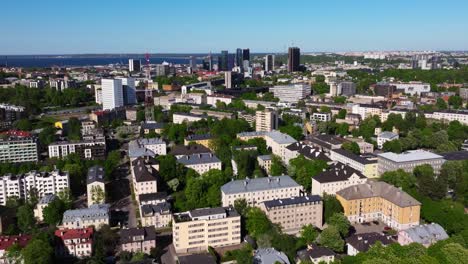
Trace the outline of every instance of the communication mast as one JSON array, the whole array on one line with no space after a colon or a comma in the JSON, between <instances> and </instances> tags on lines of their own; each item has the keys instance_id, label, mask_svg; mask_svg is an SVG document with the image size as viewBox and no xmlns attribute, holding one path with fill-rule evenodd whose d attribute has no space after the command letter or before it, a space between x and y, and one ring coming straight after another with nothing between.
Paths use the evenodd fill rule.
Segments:
<instances>
[{"instance_id":1,"label":"communication mast","mask_svg":"<svg viewBox=\"0 0 468 264\"><path fill-rule=\"evenodd\" d=\"M146 77L145 98L145 120L148 121L153 121L154 119L153 107L154 105L153 97L153 93L151 85L152 85L151 75L150 58L150 54L146 52L145 56L146 64Z\"/></svg>"}]
</instances>

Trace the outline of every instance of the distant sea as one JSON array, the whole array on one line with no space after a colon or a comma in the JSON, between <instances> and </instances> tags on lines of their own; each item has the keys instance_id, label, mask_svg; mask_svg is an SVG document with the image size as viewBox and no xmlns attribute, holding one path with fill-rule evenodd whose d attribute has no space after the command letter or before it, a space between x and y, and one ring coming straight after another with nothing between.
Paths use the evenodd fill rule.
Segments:
<instances>
[{"instance_id":1,"label":"distant sea","mask_svg":"<svg viewBox=\"0 0 468 264\"><path fill-rule=\"evenodd\" d=\"M0 56L0 66L17 67L24 67L28 68L33 67L47 67L58 66L62 67L75 66L91 66L115 64L119 64L128 65L128 59L140 59L143 66L146 62L144 57L133 57L125 56L127 57L113 56L101 56L103 57L96 56L90 57L76 56ZM178 64L189 64L189 55L185 56L172 56L150 57L150 64L159 64L165 61L169 63ZM202 64L202 56L198 54L193 56L195 56L198 64Z\"/></svg>"}]
</instances>

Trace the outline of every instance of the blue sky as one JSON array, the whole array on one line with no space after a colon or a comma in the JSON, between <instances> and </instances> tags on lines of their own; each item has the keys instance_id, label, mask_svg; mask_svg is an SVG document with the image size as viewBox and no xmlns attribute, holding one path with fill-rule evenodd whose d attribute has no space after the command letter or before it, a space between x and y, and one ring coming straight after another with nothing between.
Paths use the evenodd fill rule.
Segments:
<instances>
[{"instance_id":1,"label":"blue sky","mask_svg":"<svg viewBox=\"0 0 468 264\"><path fill-rule=\"evenodd\" d=\"M289 45L299 46L303 52L311 51L420 50L468 50L468 0L447 0L443 1L421 0L239 0L232 1L212 0L133 0L61 0L12 0L2 1L0 21L2 28L0 40L0 54L56 54L79 53L163 53L218 52L224 49L232 51L237 47L250 48L252 52L284 52Z\"/></svg>"}]
</instances>

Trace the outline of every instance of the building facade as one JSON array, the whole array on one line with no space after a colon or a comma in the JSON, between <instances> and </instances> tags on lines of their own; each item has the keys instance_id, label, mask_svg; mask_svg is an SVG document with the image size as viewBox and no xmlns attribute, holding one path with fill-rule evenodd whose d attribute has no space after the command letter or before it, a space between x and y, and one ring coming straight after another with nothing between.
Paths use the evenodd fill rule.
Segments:
<instances>
[{"instance_id":1,"label":"building facade","mask_svg":"<svg viewBox=\"0 0 468 264\"><path fill-rule=\"evenodd\" d=\"M443 156L438 155L424 150L412 150L402 153L398 154L389 152L378 154L378 172L380 176L387 171L393 171L401 169L407 172L413 172L414 168L420 165L429 164L433 168L435 173L438 174L444 161Z\"/></svg>"},{"instance_id":2,"label":"building facade","mask_svg":"<svg viewBox=\"0 0 468 264\"><path fill-rule=\"evenodd\" d=\"M48 153L50 158L63 158L67 156L72 153L76 153L83 159L104 159L106 155L106 144L105 139L98 139L94 140L85 140L73 142L65 141L51 143L48 147Z\"/></svg>"},{"instance_id":3,"label":"building facade","mask_svg":"<svg viewBox=\"0 0 468 264\"><path fill-rule=\"evenodd\" d=\"M267 109L260 111L256 111L256 122L255 120L256 127L256 131L271 131L277 129L278 129L278 115L276 111L271 109Z\"/></svg>"},{"instance_id":4,"label":"building facade","mask_svg":"<svg viewBox=\"0 0 468 264\"><path fill-rule=\"evenodd\" d=\"M63 215L62 227L71 229L87 227L94 226L94 228L99 229L103 225L109 225L109 219L110 211L109 213L110 206L107 204L95 204L88 207L89 208L66 210Z\"/></svg>"},{"instance_id":5,"label":"building facade","mask_svg":"<svg viewBox=\"0 0 468 264\"><path fill-rule=\"evenodd\" d=\"M334 195L339 191L353 185L362 184L366 182L367 178L363 174L356 170L352 168L341 163L336 163L331 166L328 170L319 174L312 178L312 188L311 193L314 195L323 195L324 193Z\"/></svg>"},{"instance_id":6,"label":"building facade","mask_svg":"<svg viewBox=\"0 0 468 264\"><path fill-rule=\"evenodd\" d=\"M122 80L120 79L102 79L101 82L102 96L102 100L103 110L112 110L116 108L124 106L124 97L123 93Z\"/></svg>"},{"instance_id":7,"label":"building facade","mask_svg":"<svg viewBox=\"0 0 468 264\"><path fill-rule=\"evenodd\" d=\"M37 162L39 158L38 155L38 147L37 138L32 137L9 136L11 137L1 138L0 136L0 162L18 163L21 162Z\"/></svg>"},{"instance_id":8,"label":"building facade","mask_svg":"<svg viewBox=\"0 0 468 264\"><path fill-rule=\"evenodd\" d=\"M55 230L55 236L58 242L56 248L56 255L62 257L67 257L71 256L79 258L89 257L92 255L93 243L93 236L94 232L93 228L83 228L69 229L67 228Z\"/></svg>"},{"instance_id":9,"label":"building facade","mask_svg":"<svg viewBox=\"0 0 468 264\"><path fill-rule=\"evenodd\" d=\"M276 86L269 88L269 92L273 92L274 96L275 97L280 99L280 102L296 103L300 100L304 99L305 98L311 94L311 88L309 85L305 84L294 84L290 85L286 85Z\"/></svg>"},{"instance_id":10,"label":"building facade","mask_svg":"<svg viewBox=\"0 0 468 264\"><path fill-rule=\"evenodd\" d=\"M154 227L144 227L142 228L136 228L122 229L120 233L120 239L121 247L123 251L131 252L133 253L142 252L149 255L152 248L156 248L156 232Z\"/></svg>"},{"instance_id":11,"label":"building facade","mask_svg":"<svg viewBox=\"0 0 468 264\"><path fill-rule=\"evenodd\" d=\"M184 165L185 167L190 168L194 170L201 175L202 174L209 171L210 170L214 169L221 170L222 168L222 162L214 154L210 153L202 153L198 154L186 155L177 159L177 162Z\"/></svg>"}]
</instances>

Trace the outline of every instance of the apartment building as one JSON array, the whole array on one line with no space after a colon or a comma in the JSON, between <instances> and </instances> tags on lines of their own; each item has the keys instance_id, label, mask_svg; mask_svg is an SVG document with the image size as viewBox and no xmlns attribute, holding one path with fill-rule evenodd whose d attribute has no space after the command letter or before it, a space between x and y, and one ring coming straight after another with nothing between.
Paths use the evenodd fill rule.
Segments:
<instances>
[{"instance_id":1,"label":"apartment building","mask_svg":"<svg viewBox=\"0 0 468 264\"><path fill-rule=\"evenodd\" d=\"M319 148L311 146L305 142L296 142L286 147L285 152L284 160L283 160L285 164L289 164L290 160L296 158L300 155L302 155L306 158L312 160L322 160L327 162L330 161L329 155L327 154Z\"/></svg>"},{"instance_id":2,"label":"apartment building","mask_svg":"<svg viewBox=\"0 0 468 264\"><path fill-rule=\"evenodd\" d=\"M38 197L41 198L49 194L57 194L60 192L69 188L69 176L68 172L61 172L56 170L51 172L43 172L31 171L25 174L15 175L8 174L0 178L0 204L5 205L9 197L16 197L22 199L28 199L33 188L37 193Z\"/></svg>"},{"instance_id":3,"label":"apartment building","mask_svg":"<svg viewBox=\"0 0 468 264\"><path fill-rule=\"evenodd\" d=\"M367 178L363 174L356 170L352 168L341 163L336 163L331 165L329 169L319 174L312 178L312 189L311 193L314 195L323 195L324 193L329 194L335 195L339 191L353 185L362 184L366 182Z\"/></svg>"},{"instance_id":4,"label":"apartment building","mask_svg":"<svg viewBox=\"0 0 468 264\"><path fill-rule=\"evenodd\" d=\"M88 206L95 204L101 204L105 202L106 192L105 188L104 169L102 166L96 165L89 168L87 175L87 202Z\"/></svg>"},{"instance_id":5,"label":"apartment building","mask_svg":"<svg viewBox=\"0 0 468 264\"><path fill-rule=\"evenodd\" d=\"M207 104L213 106L215 108L218 102L223 103L227 105L229 105L232 101L234 97L229 95L218 94L215 94L207 96Z\"/></svg>"},{"instance_id":6,"label":"apartment building","mask_svg":"<svg viewBox=\"0 0 468 264\"><path fill-rule=\"evenodd\" d=\"M42 222L44 220L43 215L43 211L45 207L46 207L52 202L59 197L53 194L47 194L41 198L34 209L34 217L40 222Z\"/></svg>"},{"instance_id":7,"label":"apartment building","mask_svg":"<svg viewBox=\"0 0 468 264\"><path fill-rule=\"evenodd\" d=\"M468 111L464 110L445 110L443 111L436 111L431 114L432 113L427 113L425 114L426 118L430 118L438 120L448 122L446 123L453 121L458 121L464 125L468 125Z\"/></svg>"},{"instance_id":8,"label":"apartment building","mask_svg":"<svg viewBox=\"0 0 468 264\"><path fill-rule=\"evenodd\" d=\"M88 227L86 228L81 228L71 229L65 228L56 230L55 233L56 240L58 241L55 252L57 256L62 257L67 257L74 256L72 257L83 258L92 256L93 242L93 237L94 231L92 227Z\"/></svg>"},{"instance_id":9,"label":"apartment building","mask_svg":"<svg viewBox=\"0 0 468 264\"><path fill-rule=\"evenodd\" d=\"M63 215L62 227L71 229L78 228L94 226L97 230L103 225L108 225L110 216L110 204L95 204L88 207L89 208L66 210Z\"/></svg>"},{"instance_id":10,"label":"apartment building","mask_svg":"<svg viewBox=\"0 0 468 264\"><path fill-rule=\"evenodd\" d=\"M331 121L332 117L332 114L328 112L316 112L312 114L311 119L311 120L323 122L327 122Z\"/></svg>"},{"instance_id":11,"label":"apartment building","mask_svg":"<svg viewBox=\"0 0 468 264\"><path fill-rule=\"evenodd\" d=\"M0 137L0 162L12 163L29 162L37 162L39 158L38 155L38 147L37 138L29 136L25 137L19 136L8 136L6 137Z\"/></svg>"},{"instance_id":12,"label":"apartment building","mask_svg":"<svg viewBox=\"0 0 468 264\"><path fill-rule=\"evenodd\" d=\"M157 228L161 228L168 227L172 220L172 211L171 204L165 201L154 203L143 203L140 196L140 202L141 206L140 211L140 215L142 226L153 226Z\"/></svg>"},{"instance_id":13,"label":"apartment building","mask_svg":"<svg viewBox=\"0 0 468 264\"><path fill-rule=\"evenodd\" d=\"M278 129L278 113L274 110L270 109L266 109L261 111L256 111L256 116L255 120L256 127L256 131L271 131L277 129Z\"/></svg>"},{"instance_id":14,"label":"apartment building","mask_svg":"<svg viewBox=\"0 0 468 264\"><path fill-rule=\"evenodd\" d=\"M24 117L25 115L25 107L6 104L0 103L0 129L10 128L15 121L20 119Z\"/></svg>"},{"instance_id":15,"label":"apartment building","mask_svg":"<svg viewBox=\"0 0 468 264\"><path fill-rule=\"evenodd\" d=\"M346 142L346 140L336 136L323 134L323 135L312 136L308 138L311 146L313 146L318 148L327 153L330 153L331 150L341 148L342 144Z\"/></svg>"},{"instance_id":16,"label":"apartment building","mask_svg":"<svg viewBox=\"0 0 468 264\"><path fill-rule=\"evenodd\" d=\"M299 233L303 226L311 224L320 229L322 228L322 216L323 208L322 199L317 195L311 195L309 196L298 196L289 198L269 200L260 204L260 207L265 213L272 223L280 225L283 232L291 235L295 235Z\"/></svg>"},{"instance_id":17,"label":"apartment building","mask_svg":"<svg viewBox=\"0 0 468 264\"><path fill-rule=\"evenodd\" d=\"M306 84L293 84L291 85L284 85L276 86L269 88L269 91L273 93L275 97L280 99L280 102L283 102L296 103L300 100L305 98L311 94L311 89L310 85Z\"/></svg>"},{"instance_id":18,"label":"apartment building","mask_svg":"<svg viewBox=\"0 0 468 264\"><path fill-rule=\"evenodd\" d=\"M136 228L122 229L120 232L120 242L122 250L125 251L134 253L141 252L149 255L152 248L156 248L156 232L154 227L145 227L141 228Z\"/></svg>"},{"instance_id":19,"label":"apartment building","mask_svg":"<svg viewBox=\"0 0 468 264\"><path fill-rule=\"evenodd\" d=\"M141 138L134 140L130 141L128 145L128 154L131 160L133 160L139 157L145 156L154 157L157 155L167 155L167 145L165 141L160 138Z\"/></svg>"},{"instance_id":20,"label":"apartment building","mask_svg":"<svg viewBox=\"0 0 468 264\"><path fill-rule=\"evenodd\" d=\"M201 153L199 154L185 155L177 159L177 162L184 165L185 167L190 168L194 170L201 175L202 174L210 170L214 169L221 170L222 168L222 162L214 154L210 153Z\"/></svg>"},{"instance_id":21,"label":"apartment building","mask_svg":"<svg viewBox=\"0 0 468 264\"><path fill-rule=\"evenodd\" d=\"M384 144L389 141L395 140L399 139L399 135L396 133L394 133L389 131L386 131L379 133L377 137L377 145L379 149L382 149Z\"/></svg>"},{"instance_id":22,"label":"apartment building","mask_svg":"<svg viewBox=\"0 0 468 264\"><path fill-rule=\"evenodd\" d=\"M272 156L270 155L261 155L257 157L257 159L259 166L269 174L271 169L272 161Z\"/></svg>"},{"instance_id":23,"label":"apartment building","mask_svg":"<svg viewBox=\"0 0 468 264\"><path fill-rule=\"evenodd\" d=\"M63 158L67 156L72 153L76 153L83 159L104 159L106 155L106 144L105 139L97 139L95 140L85 140L73 142L63 141L59 142L55 142L49 145L48 148L49 158Z\"/></svg>"},{"instance_id":24,"label":"apartment building","mask_svg":"<svg viewBox=\"0 0 468 264\"><path fill-rule=\"evenodd\" d=\"M269 200L289 198L299 196L302 191L303 193L303 187L296 182L289 176L278 176L274 177L268 177L249 179L231 181L225 184L221 187L222 203L223 206L233 206L236 199L245 199L250 206L258 206L263 202Z\"/></svg>"},{"instance_id":25,"label":"apartment building","mask_svg":"<svg viewBox=\"0 0 468 264\"><path fill-rule=\"evenodd\" d=\"M241 217L233 207L217 207L215 208L203 208L175 214L173 216L173 243L176 253L191 253L207 251L209 246L215 248L219 247L237 245L241 243Z\"/></svg>"},{"instance_id":26,"label":"apartment building","mask_svg":"<svg viewBox=\"0 0 468 264\"><path fill-rule=\"evenodd\" d=\"M159 173L154 167L143 158L141 157L131 162L131 167L132 183L135 196L138 199L140 195L144 194L157 193L158 188L157 187Z\"/></svg>"},{"instance_id":27,"label":"apartment building","mask_svg":"<svg viewBox=\"0 0 468 264\"><path fill-rule=\"evenodd\" d=\"M397 90L401 90L402 91L406 94L415 95L420 95L425 92L430 92L430 85L429 83L415 82L410 82L406 83L400 82L393 82L395 83L390 83L390 85L395 86Z\"/></svg>"},{"instance_id":28,"label":"apartment building","mask_svg":"<svg viewBox=\"0 0 468 264\"><path fill-rule=\"evenodd\" d=\"M173 123L176 124L181 124L185 122L188 123L199 121L207 118L207 116L205 115L200 115L188 113L173 113Z\"/></svg>"},{"instance_id":29,"label":"apartment building","mask_svg":"<svg viewBox=\"0 0 468 264\"><path fill-rule=\"evenodd\" d=\"M368 222L376 220L380 220L390 227L397 230L402 230L419 225L421 203L400 189L384 182L370 181L370 180L365 183L351 186L341 190L336 193L336 197L340 202L344 209L344 214L351 223L359 223Z\"/></svg>"},{"instance_id":30,"label":"apartment building","mask_svg":"<svg viewBox=\"0 0 468 264\"><path fill-rule=\"evenodd\" d=\"M209 149L212 141L213 140L213 136L209 133L205 134L194 134L187 136L184 140L184 145L186 146L192 143L201 145Z\"/></svg>"},{"instance_id":31,"label":"apartment building","mask_svg":"<svg viewBox=\"0 0 468 264\"><path fill-rule=\"evenodd\" d=\"M334 149L330 151L330 159L334 161L339 162L348 166L358 171L368 178L375 178L379 176L378 169L378 163L377 158L373 156L369 157L357 155L349 151L342 149Z\"/></svg>"},{"instance_id":32,"label":"apartment building","mask_svg":"<svg viewBox=\"0 0 468 264\"><path fill-rule=\"evenodd\" d=\"M102 79L101 84L102 98L103 110L111 110L120 107L124 106L124 97L123 84L121 79Z\"/></svg>"},{"instance_id":33,"label":"apartment building","mask_svg":"<svg viewBox=\"0 0 468 264\"><path fill-rule=\"evenodd\" d=\"M346 241L347 255L351 256L355 256L359 253L367 252L373 245L379 242L384 246L391 245L389 244L395 243L391 236L381 233L372 232L370 233L355 234L345 239Z\"/></svg>"},{"instance_id":34,"label":"apartment building","mask_svg":"<svg viewBox=\"0 0 468 264\"><path fill-rule=\"evenodd\" d=\"M190 144L182 145L177 145L173 147L169 153L171 155L175 156L176 158L180 158L187 155L202 154L207 154L212 153L210 149L204 145L195 143ZM197 138L199 137L195 137L193 138ZM193 135L196 136L198 135Z\"/></svg>"},{"instance_id":35,"label":"apartment building","mask_svg":"<svg viewBox=\"0 0 468 264\"><path fill-rule=\"evenodd\" d=\"M220 120L224 118L231 119L235 118L235 116L233 113L229 112L225 112L217 111L202 109L193 109L189 111L191 112L189 113L196 115L212 117Z\"/></svg>"},{"instance_id":36,"label":"apartment building","mask_svg":"<svg viewBox=\"0 0 468 264\"><path fill-rule=\"evenodd\" d=\"M416 166L427 164L433 167L435 173L438 174L444 161L443 156L438 155L424 150L411 150L399 154L395 153L389 152L378 154L378 172L380 176L387 171L393 171L401 169L407 172L412 172Z\"/></svg>"},{"instance_id":37,"label":"apartment building","mask_svg":"<svg viewBox=\"0 0 468 264\"><path fill-rule=\"evenodd\" d=\"M361 119L364 119L368 117L376 115L380 117L384 109L383 108L381 105L367 104L356 104L352 106L351 111L352 114L357 114L361 116Z\"/></svg>"},{"instance_id":38,"label":"apartment building","mask_svg":"<svg viewBox=\"0 0 468 264\"><path fill-rule=\"evenodd\" d=\"M251 127L253 127L256 121L256 116L252 114L245 112L238 111L237 113L238 115L238 119L242 119L246 121Z\"/></svg>"}]
</instances>

